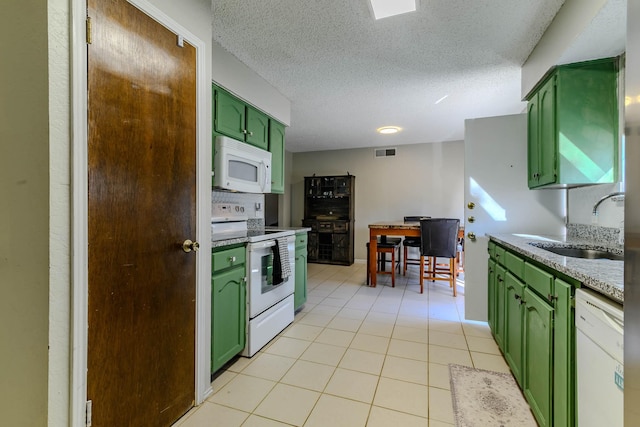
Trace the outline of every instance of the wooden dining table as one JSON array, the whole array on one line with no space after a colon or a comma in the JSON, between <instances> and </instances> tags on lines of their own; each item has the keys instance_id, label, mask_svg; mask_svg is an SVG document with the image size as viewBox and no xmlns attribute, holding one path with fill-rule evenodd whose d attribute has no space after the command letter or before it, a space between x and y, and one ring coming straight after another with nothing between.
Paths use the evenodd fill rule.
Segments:
<instances>
[{"instance_id":1,"label":"wooden dining table","mask_svg":"<svg viewBox=\"0 0 640 427\"><path fill-rule=\"evenodd\" d=\"M369 231L370 237L369 246L369 265L371 282L370 287L376 287L377 283L377 244L378 236L389 236L420 237L420 222L388 221L382 221L369 224ZM461 226L459 230L459 238L464 237L464 228Z\"/></svg>"}]
</instances>

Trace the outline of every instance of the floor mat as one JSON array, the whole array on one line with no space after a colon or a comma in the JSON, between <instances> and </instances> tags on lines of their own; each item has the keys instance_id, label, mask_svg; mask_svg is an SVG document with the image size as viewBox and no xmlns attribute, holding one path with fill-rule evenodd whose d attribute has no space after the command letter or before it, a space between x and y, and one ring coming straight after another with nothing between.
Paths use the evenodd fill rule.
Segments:
<instances>
[{"instance_id":1,"label":"floor mat","mask_svg":"<svg viewBox=\"0 0 640 427\"><path fill-rule=\"evenodd\" d=\"M537 427L536 423L528 405L512 375L508 373L502 373L453 364L449 364L451 391L454 415L457 427L483 427L487 426L506 427L518 426L527 427Z\"/></svg>"}]
</instances>

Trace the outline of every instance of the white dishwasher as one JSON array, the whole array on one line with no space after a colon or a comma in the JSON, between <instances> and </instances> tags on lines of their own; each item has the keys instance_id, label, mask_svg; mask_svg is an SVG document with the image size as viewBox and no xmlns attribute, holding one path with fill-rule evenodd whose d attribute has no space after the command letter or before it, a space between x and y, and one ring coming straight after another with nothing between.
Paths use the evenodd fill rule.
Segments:
<instances>
[{"instance_id":1,"label":"white dishwasher","mask_svg":"<svg viewBox=\"0 0 640 427\"><path fill-rule=\"evenodd\" d=\"M624 322L622 306L593 291L579 288L576 292L576 314L575 318L577 333L577 399L578 413L577 426L582 427L612 427L623 426L623 393L624 385L623 362L623 334Z\"/></svg>"}]
</instances>

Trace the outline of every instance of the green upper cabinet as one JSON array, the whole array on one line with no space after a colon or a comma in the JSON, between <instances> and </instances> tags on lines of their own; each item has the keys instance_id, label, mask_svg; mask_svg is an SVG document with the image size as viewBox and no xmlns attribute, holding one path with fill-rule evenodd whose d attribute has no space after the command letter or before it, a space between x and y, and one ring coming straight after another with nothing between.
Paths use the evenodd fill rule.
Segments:
<instances>
[{"instance_id":1,"label":"green upper cabinet","mask_svg":"<svg viewBox=\"0 0 640 427\"><path fill-rule=\"evenodd\" d=\"M530 188L556 183L557 177L557 144L555 120L556 80L554 75L543 85L529 103L528 109L529 113L528 120L528 151L529 155L528 168L529 173L528 183Z\"/></svg>"},{"instance_id":2,"label":"green upper cabinet","mask_svg":"<svg viewBox=\"0 0 640 427\"><path fill-rule=\"evenodd\" d=\"M558 66L540 83L528 97L528 188L551 187L567 187L591 184L616 182L618 178L618 98L617 93L618 57L581 63Z\"/></svg>"},{"instance_id":3,"label":"green upper cabinet","mask_svg":"<svg viewBox=\"0 0 640 427\"><path fill-rule=\"evenodd\" d=\"M245 125L246 119L245 104L241 101L224 91L214 88L214 103L215 107L214 120L214 132L225 135L240 141L244 141L245 137Z\"/></svg>"},{"instance_id":4,"label":"green upper cabinet","mask_svg":"<svg viewBox=\"0 0 640 427\"><path fill-rule=\"evenodd\" d=\"M240 141L246 142L259 148L266 150L268 149L269 126L269 117L265 114L252 107L220 88L213 86L214 96L214 133L225 135Z\"/></svg>"},{"instance_id":5,"label":"green upper cabinet","mask_svg":"<svg viewBox=\"0 0 640 427\"><path fill-rule=\"evenodd\" d=\"M245 141L248 143L264 150L268 150L269 140L269 117L265 114L248 105L246 108L246 132Z\"/></svg>"},{"instance_id":6,"label":"green upper cabinet","mask_svg":"<svg viewBox=\"0 0 640 427\"><path fill-rule=\"evenodd\" d=\"M271 193L284 194L284 186L285 134L285 126L262 112L232 95L220 87L213 85L213 109L214 113L213 130L214 135L221 134L252 145L258 148L268 151L272 154L272 163L271 168L272 172Z\"/></svg>"},{"instance_id":7,"label":"green upper cabinet","mask_svg":"<svg viewBox=\"0 0 640 427\"><path fill-rule=\"evenodd\" d=\"M271 193L284 194L284 167L285 145L285 126L274 120L269 120L269 150L272 155L272 165L271 170L272 176L271 189Z\"/></svg>"}]
</instances>

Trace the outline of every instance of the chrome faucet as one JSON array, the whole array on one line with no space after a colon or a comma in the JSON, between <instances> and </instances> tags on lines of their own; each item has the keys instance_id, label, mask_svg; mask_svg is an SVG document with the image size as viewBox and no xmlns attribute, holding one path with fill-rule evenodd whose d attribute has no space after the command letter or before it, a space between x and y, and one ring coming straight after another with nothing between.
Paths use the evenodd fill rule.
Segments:
<instances>
[{"instance_id":1,"label":"chrome faucet","mask_svg":"<svg viewBox=\"0 0 640 427\"><path fill-rule=\"evenodd\" d=\"M615 192L604 196L599 200L596 202L593 208L592 213L593 217L598 215L598 208L601 203L610 198L618 196L624 196L625 192Z\"/></svg>"}]
</instances>

